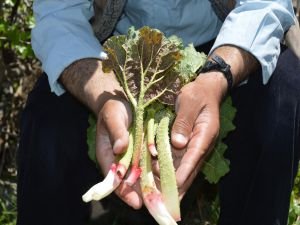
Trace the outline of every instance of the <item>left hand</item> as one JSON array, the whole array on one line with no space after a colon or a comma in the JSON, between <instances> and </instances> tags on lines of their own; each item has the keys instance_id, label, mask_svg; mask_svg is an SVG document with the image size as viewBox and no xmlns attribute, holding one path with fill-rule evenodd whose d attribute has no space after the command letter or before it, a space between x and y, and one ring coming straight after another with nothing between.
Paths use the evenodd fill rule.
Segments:
<instances>
[{"instance_id":1,"label":"left hand","mask_svg":"<svg viewBox=\"0 0 300 225\"><path fill-rule=\"evenodd\" d=\"M182 88L176 102L176 111L177 115L172 129L171 140L173 147L173 155L175 156L174 163L176 170L176 177L179 190L180 198L182 198L196 176L205 158L213 147L216 139L218 137L220 124L219 117L219 111L222 100L227 90L227 82L222 73L218 72L209 72L198 76L196 80L188 84Z\"/></svg>"},{"instance_id":2,"label":"left hand","mask_svg":"<svg viewBox=\"0 0 300 225\"><path fill-rule=\"evenodd\" d=\"M174 163L177 169L176 174L177 182L181 199L191 184L198 172L205 158L213 147L219 132L220 120L219 122L220 106L222 101L227 91L228 87L227 81L222 72L212 71L198 75L196 80L183 87L177 99L177 116L172 129L171 140L174 147L180 150L173 150L173 155L178 158ZM223 58L227 64L231 65L231 72L233 76L233 87L245 80L250 74L258 69L260 65L257 59L250 53L238 47L231 45L224 45L215 49L213 53Z\"/></svg>"}]
</instances>

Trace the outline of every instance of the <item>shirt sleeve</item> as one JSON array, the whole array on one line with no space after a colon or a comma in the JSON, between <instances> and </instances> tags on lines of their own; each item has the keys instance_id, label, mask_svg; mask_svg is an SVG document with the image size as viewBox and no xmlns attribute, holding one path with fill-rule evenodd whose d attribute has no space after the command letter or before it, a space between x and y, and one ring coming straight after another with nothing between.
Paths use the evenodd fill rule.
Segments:
<instances>
[{"instance_id":1,"label":"shirt sleeve","mask_svg":"<svg viewBox=\"0 0 300 225\"><path fill-rule=\"evenodd\" d=\"M58 81L59 76L66 67L75 61L84 58L101 58L102 48L98 41L94 35L89 20L93 15L92 1L86 0L35 0L33 8L36 21L36 25L32 31L32 46L36 56L42 62L42 67L48 76L51 91L55 92L57 95L61 95L65 91Z\"/></svg>"},{"instance_id":2,"label":"shirt sleeve","mask_svg":"<svg viewBox=\"0 0 300 225\"><path fill-rule=\"evenodd\" d=\"M247 0L238 2L235 9L228 15L218 35L212 50L220 46L229 44L237 46L253 54L261 64L263 77L263 84L267 83L276 66L280 51L280 43L285 33L292 24L294 24L294 14L291 0L263 0L261 1Z\"/></svg>"}]
</instances>

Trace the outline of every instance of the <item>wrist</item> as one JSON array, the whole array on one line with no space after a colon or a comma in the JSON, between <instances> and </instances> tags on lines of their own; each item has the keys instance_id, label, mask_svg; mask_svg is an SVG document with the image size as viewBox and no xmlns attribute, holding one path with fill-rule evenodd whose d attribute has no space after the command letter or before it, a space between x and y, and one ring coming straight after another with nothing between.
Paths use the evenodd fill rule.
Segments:
<instances>
[{"instance_id":1,"label":"wrist","mask_svg":"<svg viewBox=\"0 0 300 225\"><path fill-rule=\"evenodd\" d=\"M113 72L109 73L104 73L102 70L102 62L97 59L91 59L82 59L75 62L65 69L60 78L61 82L67 90L81 102L87 106L96 116L106 101L117 96L124 96L122 89L119 84Z\"/></svg>"},{"instance_id":2,"label":"wrist","mask_svg":"<svg viewBox=\"0 0 300 225\"><path fill-rule=\"evenodd\" d=\"M231 72L231 66L226 63L223 58L215 54L212 54L203 67L202 69L201 67L201 73L205 73L213 71L219 72L223 75L227 82L227 92L229 93L233 87L233 76Z\"/></svg>"},{"instance_id":3,"label":"wrist","mask_svg":"<svg viewBox=\"0 0 300 225\"><path fill-rule=\"evenodd\" d=\"M259 63L257 60L251 53L236 46L230 45L225 45L219 47L214 50L212 54L208 57L208 60L212 60L211 59L214 54L217 55L223 59L230 67L231 72L233 80L233 87L237 86L239 84L245 80L247 79L247 77L259 67Z\"/></svg>"},{"instance_id":4,"label":"wrist","mask_svg":"<svg viewBox=\"0 0 300 225\"><path fill-rule=\"evenodd\" d=\"M199 75L196 79L195 81L199 84L199 88L203 89L206 93L211 93L211 95L215 95L214 96L220 104L223 100L227 94L228 88L228 83L222 72L216 71L208 71L210 72L200 73Z\"/></svg>"}]
</instances>

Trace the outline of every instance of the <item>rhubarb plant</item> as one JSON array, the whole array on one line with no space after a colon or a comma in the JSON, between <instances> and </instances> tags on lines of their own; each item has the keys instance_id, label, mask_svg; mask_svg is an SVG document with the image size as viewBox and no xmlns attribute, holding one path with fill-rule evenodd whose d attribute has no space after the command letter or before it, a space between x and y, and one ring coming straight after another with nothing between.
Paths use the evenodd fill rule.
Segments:
<instances>
[{"instance_id":1,"label":"rhubarb plant","mask_svg":"<svg viewBox=\"0 0 300 225\"><path fill-rule=\"evenodd\" d=\"M167 37L158 30L144 27L138 30L130 28L127 35L113 36L106 41L103 46L108 57L102 63L104 72L114 71L122 87L131 106L133 114L133 122L130 128L130 137L129 146L126 152L118 157L104 180L94 186L83 195L83 201L99 200L111 193L123 181L132 186L139 178L144 202L149 211L160 225L174 224L181 219L178 194L173 164L169 134L175 115L174 106L177 95L183 86L195 79L197 70L202 67L206 59L206 55L196 51L193 45L184 46L181 40L175 36ZM221 129L216 151L213 152L209 160L205 163L203 171L208 180L215 182L228 171L229 162L224 159L223 154L226 147L222 142L227 133L234 128L231 122L234 115L234 109L228 99L221 111L221 125ZM91 119L88 134L89 154L91 158L95 158L95 120ZM156 187L153 174L150 166L152 158L157 156L160 170L160 188Z\"/></svg>"}]
</instances>

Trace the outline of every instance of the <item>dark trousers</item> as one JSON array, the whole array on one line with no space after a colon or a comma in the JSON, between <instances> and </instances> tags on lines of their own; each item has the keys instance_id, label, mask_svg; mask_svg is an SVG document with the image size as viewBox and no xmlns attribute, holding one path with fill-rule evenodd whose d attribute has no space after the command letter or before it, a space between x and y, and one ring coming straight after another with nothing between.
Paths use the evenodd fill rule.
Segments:
<instances>
[{"instance_id":1,"label":"dark trousers","mask_svg":"<svg viewBox=\"0 0 300 225\"><path fill-rule=\"evenodd\" d=\"M83 225L87 220L89 213L89 205L82 202L81 196L89 187L98 181L97 177L98 173L94 164L88 159L87 152L86 135L88 112L85 107L78 102L68 94L65 94L60 97L55 96L49 89L47 77L43 74L28 97L27 104L22 114L20 144L18 155L18 191L17 195L18 213L18 224L21 225L78 225Z\"/></svg>"},{"instance_id":2,"label":"dark trousers","mask_svg":"<svg viewBox=\"0 0 300 225\"><path fill-rule=\"evenodd\" d=\"M248 84L237 88L232 94L234 104L237 109L237 114L235 120L236 130L230 134L227 140L229 147L227 151L227 156L230 160L231 172L221 180L220 186L221 214L219 225L283 225L287 223L288 211L290 199L290 195L293 185L294 178L297 172L300 152L300 60L296 58L290 50L286 50L281 54L275 71L267 85L262 85L261 77L261 73L253 74L250 78Z\"/></svg>"},{"instance_id":3,"label":"dark trousers","mask_svg":"<svg viewBox=\"0 0 300 225\"><path fill-rule=\"evenodd\" d=\"M221 214L219 225L286 225L290 194L299 159L300 123L300 62L289 51L285 51L280 58L277 68L268 85L262 85L260 73L250 76L248 84L241 86L232 93L233 100L237 110L235 122L237 128L226 140L228 144L227 157L231 163L231 172L223 178L220 184ZM59 97L50 92L46 75L42 75L34 89L30 94L22 116L20 146L18 154L18 225L86 225L90 212L90 205L82 202L81 195L92 185L101 180L99 173L93 163L88 159L86 139L87 120L89 112L86 108L67 93ZM128 207L114 196L110 196L107 200L103 200L103 205L115 211L115 215L119 216L124 212L123 218L129 218L130 223L125 221L121 224L155 224L144 210L136 212ZM98 224L109 225L113 224L113 218L110 223L104 219ZM183 204L189 205L188 195ZM184 211L188 207L182 207Z\"/></svg>"}]
</instances>

